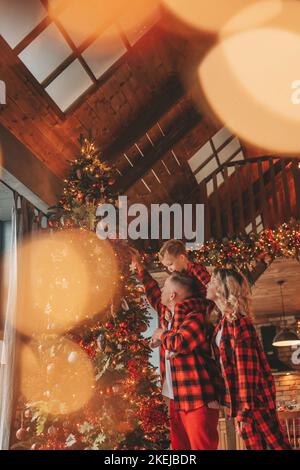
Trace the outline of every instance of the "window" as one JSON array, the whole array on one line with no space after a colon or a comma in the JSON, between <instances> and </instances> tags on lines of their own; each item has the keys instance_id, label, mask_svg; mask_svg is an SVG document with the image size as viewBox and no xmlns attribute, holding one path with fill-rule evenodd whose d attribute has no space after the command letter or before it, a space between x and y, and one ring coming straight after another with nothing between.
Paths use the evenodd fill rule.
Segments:
<instances>
[{"instance_id":1,"label":"window","mask_svg":"<svg viewBox=\"0 0 300 470\"><path fill-rule=\"evenodd\" d=\"M234 136L224 127L223 127L196 152L188 161L190 167L196 179L198 184L200 184L206 179L216 172L218 188L224 181L224 177L222 165L229 162L243 160L244 156L239 140ZM207 193L209 197L214 192L213 179L208 179L207 184ZM233 165L232 167L228 167L228 175L231 176L235 170Z\"/></svg>"},{"instance_id":2,"label":"window","mask_svg":"<svg viewBox=\"0 0 300 470\"><path fill-rule=\"evenodd\" d=\"M58 105L63 112L94 83L77 59L69 66L46 88L47 92Z\"/></svg>"},{"instance_id":3,"label":"window","mask_svg":"<svg viewBox=\"0 0 300 470\"><path fill-rule=\"evenodd\" d=\"M53 24L51 24L19 54L19 57L39 82L41 82L47 78L68 56L72 54L72 50L67 43L57 27Z\"/></svg>"},{"instance_id":4,"label":"window","mask_svg":"<svg viewBox=\"0 0 300 470\"><path fill-rule=\"evenodd\" d=\"M0 33L9 45L13 48L17 46L46 16L47 12L45 8L39 0L28 0L24 1L16 0L0 0Z\"/></svg>"},{"instance_id":5,"label":"window","mask_svg":"<svg viewBox=\"0 0 300 470\"><path fill-rule=\"evenodd\" d=\"M99 79L122 55L126 53L126 48L120 37L118 36L116 26L112 26L107 30L89 47L84 51L82 55L84 59L96 78Z\"/></svg>"},{"instance_id":6,"label":"window","mask_svg":"<svg viewBox=\"0 0 300 470\"><path fill-rule=\"evenodd\" d=\"M100 0L74 0L70 1L62 0L0 0L0 33L32 74L60 109L64 112L93 85L97 85L102 76L160 19L160 13L156 0L141 3L137 1L129 4L123 0L113 0L107 9Z\"/></svg>"}]
</instances>

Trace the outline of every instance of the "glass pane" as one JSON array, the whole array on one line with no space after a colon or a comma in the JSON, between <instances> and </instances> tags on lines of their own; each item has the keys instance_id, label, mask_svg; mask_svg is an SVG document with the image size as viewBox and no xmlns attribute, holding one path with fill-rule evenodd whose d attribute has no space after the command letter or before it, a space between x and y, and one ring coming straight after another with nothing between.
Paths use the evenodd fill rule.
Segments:
<instances>
[{"instance_id":1,"label":"glass pane","mask_svg":"<svg viewBox=\"0 0 300 470\"><path fill-rule=\"evenodd\" d=\"M41 82L45 79L73 52L58 29L53 23L47 28L19 55L20 58L37 80Z\"/></svg>"},{"instance_id":2,"label":"glass pane","mask_svg":"<svg viewBox=\"0 0 300 470\"><path fill-rule=\"evenodd\" d=\"M211 178L207 184L207 195L210 196L214 191L214 186L213 181ZM217 175L217 187L221 186L221 185L224 181L223 177L221 172L220 171Z\"/></svg>"},{"instance_id":3,"label":"glass pane","mask_svg":"<svg viewBox=\"0 0 300 470\"><path fill-rule=\"evenodd\" d=\"M223 127L216 133L212 139L215 147L217 149L227 140L231 137L232 137L232 134L225 128L227 127Z\"/></svg>"},{"instance_id":4,"label":"glass pane","mask_svg":"<svg viewBox=\"0 0 300 470\"><path fill-rule=\"evenodd\" d=\"M113 26L107 30L85 51L81 54L94 74L98 78L116 62L127 50L121 39L115 26Z\"/></svg>"},{"instance_id":5,"label":"glass pane","mask_svg":"<svg viewBox=\"0 0 300 470\"><path fill-rule=\"evenodd\" d=\"M77 59L61 73L46 89L47 92L60 108L63 112L94 83L81 65Z\"/></svg>"},{"instance_id":6,"label":"glass pane","mask_svg":"<svg viewBox=\"0 0 300 470\"><path fill-rule=\"evenodd\" d=\"M0 34L12 48L16 47L20 42L25 37L44 19L47 14L47 12L39 0L0 0Z\"/></svg>"},{"instance_id":7,"label":"glass pane","mask_svg":"<svg viewBox=\"0 0 300 470\"><path fill-rule=\"evenodd\" d=\"M69 6L57 17L74 42L76 46L80 46L89 36L93 34L95 30L103 24L103 4L94 0L85 0L84 2L81 0L73 0Z\"/></svg>"},{"instance_id":8,"label":"glass pane","mask_svg":"<svg viewBox=\"0 0 300 470\"><path fill-rule=\"evenodd\" d=\"M212 156L213 152L210 142L208 141L204 146L200 148L192 158L190 158L188 162L193 172L197 170L208 158Z\"/></svg>"},{"instance_id":9,"label":"glass pane","mask_svg":"<svg viewBox=\"0 0 300 470\"><path fill-rule=\"evenodd\" d=\"M119 22L128 39L129 43L132 45L135 43L146 33L160 20L161 16L157 1L153 0L146 2L142 2L136 5L130 5L130 11L129 11L119 19Z\"/></svg>"},{"instance_id":10,"label":"glass pane","mask_svg":"<svg viewBox=\"0 0 300 470\"><path fill-rule=\"evenodd\" d=\"M236 138L234 138L230 143L225 146L219 153L218 151L218 156L220 160L221 165L222 164L229 160L232 156L240 147L240 143L238 139Z\"/></svg>"},{"instance_id":11,"label":"glass pane","mask_svg":"<svg viewBox=\"0 0 300 470\"><path fill-rule=\"evenodd\" d=\"M5 185L0 183L0 221L6 221L11 219L11 215L13 200L13 194Z\"/></svg>"},{"instance_id":12,"label":"glass pane","mask_svg":"<svg viewBox=\"0 0 300 470\"><path fill-rule=\"evenodd\" d=\"M201 183L204 179L215 171L218 167L218 163L215 157L213 157L195 176L198 183Z\"/></svg>"}]
</instances>

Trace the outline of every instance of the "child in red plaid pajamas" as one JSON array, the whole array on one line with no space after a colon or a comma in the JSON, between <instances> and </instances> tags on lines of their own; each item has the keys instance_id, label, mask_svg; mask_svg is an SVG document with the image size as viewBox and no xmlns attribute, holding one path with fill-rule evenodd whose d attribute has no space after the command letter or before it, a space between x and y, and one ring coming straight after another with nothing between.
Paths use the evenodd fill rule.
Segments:
<instances>
[{"instance_id":1,"label":"child in red plaid pajamas","mask_svg":"<svg viewBox=\"0 0 300 470\"><path fill-rule=\"evenodd\" d=\"M189 261L185 246L183 242L179 240L173 239L165 242L160 250L159 254L159 258L161 262L167 269L171 273L175 272L179 272L184 273L193 278L197 284L200 296L206 298L206 287L210 280L210 275L207 270L203 265Z\"/></svg>"},{"instance_id":2,"label":"child in red plaid pajamas","mask_svg":"<svg viewBox=\"0 0 300 470\"><path fill-rule=\"evenodd\" d=\"M212 357L206 329L207 324L206 319L207 302L199 296L198 287L191 277L178 273L173 273L166 281L161 291L157 283L143 267L136 253L134 253L134 262L138 269L139 277L144 286L147 297L150 303L158 313L161 327L155 331L152 338L154 342L159 341L161 345L160 350L160 369L163 387L163 391L170 400L170 416L171 442L173 450L213 450L218 448L218 434L217 430L219 411L218 403L223 385L220 373ZM173 314L170 325L166 315L167 310ZM170 380L168 380L168 367L170 371Z\"/></svg>"},{"instance_id":3,"label":"child in red plaid pajamas","mask_svg":"<svg viewBox=\"0 0 300 470\"><path fill-rule=\"evenodd\" d=\"M248 450L263 450L269 448L275 450L291 450L291 446L284 436L278 418L276 408L276 396L274 380L264 352L250 317L250 290L249 285L245 278L236 271L229 269L216 269L213 274L207 290L207 297L215 302L222 314L222 318L216 328L212 341L215 356L222 372L225 383L226 395L224 400L229 410L229 417L237 417L237 426Z\"/></svg>"}]
</instances>

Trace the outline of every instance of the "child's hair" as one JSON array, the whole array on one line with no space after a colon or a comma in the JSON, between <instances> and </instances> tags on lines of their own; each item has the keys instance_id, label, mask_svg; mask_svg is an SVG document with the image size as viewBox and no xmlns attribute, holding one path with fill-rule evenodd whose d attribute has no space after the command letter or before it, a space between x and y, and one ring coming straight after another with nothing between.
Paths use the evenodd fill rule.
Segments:
<instances>
[{"instance_id":1,"label":"child's hair","mask_svg":"<svg viewBox=\"0 0 300 470\"><path fill-rule=\"evenodd\" d=\"M174 239L173 239L166 241L161 248L159 252L159 257L161 261L164 258L165 254L169 254L174 256L178 256L182 254L187 256L185 245L182 241Z\"/></svg>"},{"instance_id":2,"label":"child's hair","mask_svg":"<svg viewBox=\"0 0 300 470\"><path fill-rule=\"evenodd\" d=\"M239 272L233 269L222 269L218 268L214 270L213 275L217 282L217 295L220 302L216 301L217 305L221 304L225 311L228 310L228 318L232 320L236 319L239 312L242 316L247 316L253 319L253 315L251 307L251 291L250 286L246 278Z\"/></svg>"},{"instance_id":3,"label":"child's hair","mask_svg":"<svg viewBox=\"0 0 300 470\"><path fill-rule=\"evenodd\" d=\"M181 286L186 290L186 292L190 294L190 296L198 296L199 292L198 287L194 279L187 275L182 273L176 272L174 272L169 278L172 282Z\"/></svg>"}]
</instances>

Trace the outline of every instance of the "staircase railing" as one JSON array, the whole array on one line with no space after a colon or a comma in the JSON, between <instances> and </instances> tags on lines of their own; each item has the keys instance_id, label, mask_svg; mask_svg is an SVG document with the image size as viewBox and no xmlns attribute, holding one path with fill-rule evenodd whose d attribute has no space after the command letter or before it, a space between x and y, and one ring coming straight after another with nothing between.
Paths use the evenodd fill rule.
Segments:
<instances>
[{"instance_id":1,"label":"staircase railing","mask_svg":"<svg viewBox=\"0 0 300 470\"><path fill-rule=\"evenodd\" d=\"M288 221L292 218L300 219L300 159L281 159L269 156L231 162L223 165L200 184L201 201L205 206L205 240L244 235L250 231L257 233L261 228L273 228L277 225ZM221 185L217 185L221 176L224 181ZM208 185L212 189L209 195Z\"/></svg>"}]
</instances>

